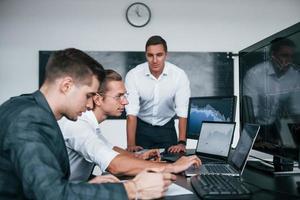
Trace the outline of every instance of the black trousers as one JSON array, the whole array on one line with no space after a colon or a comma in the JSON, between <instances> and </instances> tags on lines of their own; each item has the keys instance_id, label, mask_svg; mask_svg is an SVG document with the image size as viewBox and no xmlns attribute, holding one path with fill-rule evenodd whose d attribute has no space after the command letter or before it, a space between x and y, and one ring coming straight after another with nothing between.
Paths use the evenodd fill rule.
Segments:
<instances>
[{"instance_id":1,"label":"black trousers","mask_svg":"<svg viewBox=\"0 0 300 200\"><path fill-rule=\"evenodd\" d=\"M154 126L145 122L138 118L137 119L136 142L136 145L141 146L146 149L157 148L166 148L177 144L177 136L173 118L163 126Z\"/></svg>"}]
</instances>

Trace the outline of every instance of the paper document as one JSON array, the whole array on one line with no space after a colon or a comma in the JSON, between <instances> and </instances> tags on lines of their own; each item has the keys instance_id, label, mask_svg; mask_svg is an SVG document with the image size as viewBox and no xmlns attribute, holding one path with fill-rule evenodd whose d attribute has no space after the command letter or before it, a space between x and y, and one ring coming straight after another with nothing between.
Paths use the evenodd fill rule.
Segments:
<instances>
[{"instance_id":1,"label":"paper document","mask_svg":"<svg viewBox=\"0 0 300 200\"><path fill-rule=\"evenodd\" d=\"M190 191L181 186L178 185L174 183L172 183L169 187L165 194L165 196L169 196L182 195L192 194L194 193Z\"/></svg>"}]
</instances>

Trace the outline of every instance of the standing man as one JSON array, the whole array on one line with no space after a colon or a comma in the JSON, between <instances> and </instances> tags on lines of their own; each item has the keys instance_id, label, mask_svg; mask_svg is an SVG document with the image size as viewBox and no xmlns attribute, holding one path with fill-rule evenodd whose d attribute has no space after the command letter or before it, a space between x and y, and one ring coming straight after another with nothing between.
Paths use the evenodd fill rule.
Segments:
<instances>
[{"instance_id":1,"label":"standing man","mask_svg":"<svg viewBox=\"0 0 300 200\"><path fill-rule=\"evenodd\" d=\"M99 81L103 80L105 76L103 67L93 59L83 52L72 48L53 53L49 59L46 68L45 80L40 89L33 93L12 98L0 106L0 199L76 199L137 199L137 194L139 198L146 199L161 197L166 188L174 177L173 175L166 173L150 173L146 171L142 172L133 179L124 183L111 183L99 184L77 183L69 181L70 170L68 157L62 134L56 121L64 116L71 120L75 120L87 109L92 109L93 105L92 98L98 90L99 86ZM93 183L98 183L98 176L92 182Z\"/></svg>"},{"instance_id":2,"label":"standing man","mask_svg":"<svg viewBox=\"0 0 300 200\"><path fill-rule=\"evenodd\" d=\"M145 48L147 62L140 64L127 73L125 82L127 91L129 92L129 99L130 104L126 106L127 118L127 150L132 151L137 151L146 148L167 148L171 152L184 152L186 143L186 130L188 103L190 95L190 84L187 76L184 71L173 64L166 62L167 52L167 43L161 36L153 36L148 39ZM176 130L174 124L174 118L176 114L179 119L179 139L177 140Z\"/></svg>"},{"instance_id":3,"label":"standing man","mask_svg":"<svg viewBox=\"0 0 300 200\"><path fill-rule=\"evenodd\" d=\"M255 119L255 123L262 125L270 125L275 123L282 118L288 118L299 121L300 110L299 101L300 79L299 72L296 65L294 63L294 59L296 47L295 43L291 40L284 38L276 38L271 42L270 55L270 59L256 65L249 69L246 74L244 80L244 94L250 97L252 101Z\"/></svg>"},{"instance_id":4,"label":"standing man","mask_svg":"<svg viewBox=\"0 0 300 200\"><path fill-rule=\"evenodd\" d=\"M121 76L116 72L112 70L105 70L106 74L105 80L101 85L99 92L93 97L94 105L93 109L82 114L76 122L71 121L64 118L59 121L59 124L63 134L67 148L70 162L71 173L70 178L71 180L80 181L86 181L90 175L95 164L100 168L101 172L106 170L115 175L123 175L132 176L142 171L143 169L153 167L158 168L162 168L166 171L174 173L180 172L186 169L191 165L199 166L200 161L197 156L183 157L174 163L157 162L149 161L134 157L134 154L112 144L103 136L100 130L99 123L103 122L108 116L120 116L128 103L126 90ZM147 159L149 154L143 157Z\"/></svg>"}]
</instances>

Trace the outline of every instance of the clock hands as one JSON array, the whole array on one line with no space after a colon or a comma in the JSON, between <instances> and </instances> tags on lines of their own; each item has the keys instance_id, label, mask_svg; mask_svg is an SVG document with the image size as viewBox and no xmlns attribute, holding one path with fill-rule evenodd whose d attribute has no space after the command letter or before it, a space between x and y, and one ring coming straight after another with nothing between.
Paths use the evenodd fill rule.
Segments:
<instances>
[{"instance_id":1,"label":"clock hands","mask_svg":"<svg viewBox=\"0 0 300 200\"><path fill-rule=\"evenodd\" d=\"M138 5L135 10L135 14L136 13L138 17L142 17L141 13L140 15L140 10L139 5Z\"/></svg>"}]
</instances>

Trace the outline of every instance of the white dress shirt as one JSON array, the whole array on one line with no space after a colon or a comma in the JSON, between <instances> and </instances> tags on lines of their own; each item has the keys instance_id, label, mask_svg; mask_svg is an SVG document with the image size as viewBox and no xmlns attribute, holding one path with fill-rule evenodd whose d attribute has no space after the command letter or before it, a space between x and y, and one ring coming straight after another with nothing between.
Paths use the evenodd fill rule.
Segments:
<instances>
[{"instance_id":1,"label":"white dress shirt","mask_svg":"<svg viewBox=\"0 0 300 200\"><path fill-rule=\"evenodd\" d=\"M190 90L190 85L189 80L185 72L181 69L173 64L166 62L162 74L156 79L150 72L147 61L137 66L128 72L125 79L126 89L129 94L128 99L129 103L126 107L126 111L127 115L133 115L138 117L149 124L161 126L167 123L176 113L178 117L187 117L188 104L191 91Z\"/></svg>"},{"instance_id":2,"label":"white dress shirt","mask_svg":"<svg viewBox=\"0 0 300 200\"><path fill-rule=\"evenodd\" d=\"M110 165L110 162L119 154L113 150L112 151L113 145L106 140L103 136L100 131L99 125L93 112L92 111L88 111L84 113L79 117L77 121L71 121L65 118L58 121L60 127L64 138L68 153L70 165L71 172L70 179L72 181L86 181L90 175L93 169L94 164L98 165L102 173Z\"/></svg>"},{"instance_id":3,"label":"white dress shirt","mask_svg":"<svg viewBox=\"0 0 300 200\"><path fill-rule=\"evenodd\" d=\"M300 99L300 79L299 72L291 67L288 70L285 74L278 78L270 61L266 61L255 66L248 71L245 76L243 85L244 95L250 96L252 99L254 114L259 124L265 124L263 125L271 124L277 119L281 117L283 109L292 119L294 115L295 116L300 114L300 107L299 103Z\"/></svg>"}]
</instances>

